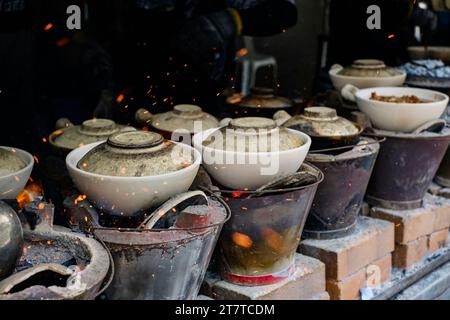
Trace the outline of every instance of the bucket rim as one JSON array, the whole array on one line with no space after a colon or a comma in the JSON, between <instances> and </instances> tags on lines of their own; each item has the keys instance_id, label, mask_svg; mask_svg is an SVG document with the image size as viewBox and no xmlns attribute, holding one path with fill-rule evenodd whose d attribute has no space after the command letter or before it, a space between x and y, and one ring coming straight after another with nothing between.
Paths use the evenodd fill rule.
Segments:
<instances>
[{"instance_id":1,"label":"bucket rim","mask_svg":"<svg viewBox=\"0 0 450 320\"><path fill-rule=\"evenodd\" d=\"M212 191L217 192L222 194L221 198L229 198L223 194L229 194L238 193L242 195L253 195L257 194L262 196L253 199L257 199L267 194L275 195L273 194L279 195L287 193L301 190L311 188L317 186L322 183L325 178L324 174L319 168L312 164L308 162L304 162L302 165L314 170L318 172L317 180L316 182L301 186L297 187L282 189L277 189L260 191L254 190L232 190L222 189ZM241 199L236 197L232 197L235 199Z\"/></svg>"},{"instance_id":2,"label":"bucket rim","mask_svg":"<svg viewBox=\"0 0 450 320\"><path fill-rule=\"evenodd\" d=\"M200 235L198 231L212 229L216 227L222 227L225 223L229 221L231 217L231 210L227 203L220 197L216 195L210 195L211 198L213 198L222 205L225 210L225 217L218 222L210 224L206 226L193 227L189 228L173 228L161 229L153 228L155 229L125 228L97 227L91 227L92 232L96 235L95 231L104 231L126 233L134 233L138 234L147 233L173 232L193 232L197 231L197 233L193 234L193 237ZM161 244L166 242L162 241ZM160 244L155 242L154 244ZM190 239L189 237L185 239Z\"/></svg>"}]
</instances>

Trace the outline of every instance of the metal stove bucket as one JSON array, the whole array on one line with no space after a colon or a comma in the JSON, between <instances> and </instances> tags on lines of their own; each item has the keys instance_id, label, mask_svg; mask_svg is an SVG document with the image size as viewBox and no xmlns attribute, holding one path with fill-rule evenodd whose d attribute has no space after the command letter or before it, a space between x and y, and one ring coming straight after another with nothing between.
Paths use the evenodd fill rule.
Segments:
<instances>
[{"instance_id":1,"label":"metal stove bucket","mask_svg":"<svg viewBox=\"0 0 450 320\"><path fill-rule=\"evenodd\" d=\"M404 210L420 208L424 197L430 184L434 177L450 143L450 129L446 126L440 133L428 132L424 132L417 134L407 134L375 130L374 134L380 137L384 136L388 139L381 145L380 152L367 191L366 199L369 204L395 210Z\"/></svg>"},{"instance_id":2,"label":"metal stove bucket","mask_svg":"<svg viewBox=\"0 0 450 320\"><path fill-rule=\"evenodd\" d=\"M304 164L301 169L310 175L310 181L299 187L288 189L267 190L262 192L221 191L226 202L230 207L232 214L230 221L226 223L219 240L220 249L221 271L222 276L226 281L240 285L252 286L276 283L290 276L294 271L294 260L305 222L311 206L318 185L324 179L321 171L309 164Z\"/></svg>"},{"instance_id":3,"label":"metal stove bucket","mask_svg":"<svg viewBox=\"0 0 450 320\"><path fill-rule=\"evenodd\" d=\"M362 138L359 144L351 149L346 150L337 155L332 155L321 153L309 153L307 161L320 169L324 174L324 180L319 186L309 215L303 233L303 238L326 239L331 239L341 237L350 234L354 229L357 222L357 218L375 163L381 145L375 140L367 138Z\"/></svg>"},{"instance_id":4,"label":"metal stove bucket","mask_svg":"<svg viewBox=\"0 0 450 320\"><path fill-rule=\"evenodd\" d=\"M199 291L219 235L223 225L230 218L230 211L226 204L217 199L210 199L211 217L208 225L197 228L155 229L148 230L144 229L118 229L96 228L94 234L104 242L112 254L115 266L115 276L106 293L107 299L118 300L188 300L195 299Z\"/></svg>"}]
</instances>

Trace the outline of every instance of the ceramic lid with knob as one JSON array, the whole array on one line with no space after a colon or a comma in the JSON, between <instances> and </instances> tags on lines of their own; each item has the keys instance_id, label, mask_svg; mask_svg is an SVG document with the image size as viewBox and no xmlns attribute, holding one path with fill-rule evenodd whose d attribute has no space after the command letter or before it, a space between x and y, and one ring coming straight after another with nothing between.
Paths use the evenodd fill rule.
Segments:
<instances>
[{"instance_id":1,"label":"ceramic lid with knob","mask_svg":"<svg viewBox=\"0 0 450 320\"><path fill-rule=\"evenodd\" d=\"M283 125L286 127L295 129L314 137L338 137L358 135L361 131L360 127L354 123L344 118L338 116L336 110L328 107L311 107L305 109L303 114L291 118Z\"/></svg>"},{"instance_id":2,"label":"ceramic lid with knob","mask_svg":"<svg viewBox=\"0 0 450 320\"><path fill-rule=\"evenodd\" d=\"M138 121L142 122L139 118L150 120L150 123L155 129L168 132L173 132L181 129L186 130L193 134L206 130L218 127L219 121L213 116L203 111L199 106L187 104L182 104L174 107L172 111L155 115L151 115L147 110L143 109L139 110L137 114ZM141 113L141 116L138 114Z\"/></svg>"},{"instance_id":3,"label":"ceramic lid with knob","mask_svg":"<svg viewBox=\"0 0 450 320\"><path fill-rule=\"evenodd\" d=\"M6 176L12 174L21 170L25 168L27 165L14 151L14 149L10 148L4 148L0 147L0 176Z\"/></svg>"},{"instance_id":4,"label":"ceramic lid with knob","mask_svg":"<svg viewBox=\"0 0 450 320\"><path fill-rule=\"evenodd\" d=\"M74 126L69 123L65 128L57 130L51 134L49 141L56 147L69 150L72 150L84 145L105 140L110 136L121 131L132 131L137 130L134 128L117 124L113 121L108 119L92 119L84 122L82 125Z\"/></svg>"},{"instance_id":5,"label":"ceramic lid with knob","mask_svg":"<svg viewBox=\"0 0 450 320\"><path fill-rule=\"evenodd\" d=\"M274 120L268 118L256 117L248 117L244 118L239 118L231 120L227 126L215 131L203 141L203 146L214 149L230 151L261 152L272 152L289 150L301 147L305 142L299 136L284 128L280 128Z\"/></svg>"},{"instance_id":6,"label":"ceramic lid with knob","mask_svg":"<svg viewBox=\"0 0 450 320\"><path fill-rule=\"evenodd\" d=\"M372 59L361 59L359 60L355 60L351 66L344 68L338 72L338 75L356 77L381 77L379 78L397 76L403 74L400 70L386 66L384 62L380 60Z\"/></svg>"},{"instance_id":7,"label":"ceramic lid with knob","mask_svg":"<svg viewBox=\"0 0 450 320\"><path fill-rule=\"evenodd\" d=\"M251 93L249 95L237 100L233 97L228 99L229 103L238 105L242 107L255 108L280 109L284 109L292 107L293 103L290 99L275 95L275 91L273 89L269 88L255 87L250 90Z\"/></svg>"},{"instance_id":8,"label":"ceramic lid with knob","mask_svg":"<svg viewBox=\"0 0 450 320\"><path fill-rule=\"evenodd\" d=\"M187 152L185 147L166 140L158 133L141 131L130 131L117 133L109 137L107 141L95 147L82 158L78 163L78 168L84 171L106 176L133 177L156 176L178 171L190 166L194 163L194 157L192 152Z\"/></svg>"}]
</instances>

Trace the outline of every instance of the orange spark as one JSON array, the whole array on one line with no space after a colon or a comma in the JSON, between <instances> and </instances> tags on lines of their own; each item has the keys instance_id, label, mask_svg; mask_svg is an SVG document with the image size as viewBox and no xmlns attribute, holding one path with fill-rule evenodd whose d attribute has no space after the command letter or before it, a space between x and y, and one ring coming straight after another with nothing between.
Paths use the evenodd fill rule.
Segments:
<instances>
[{"instance_id":1,"label":"orange spark","mask_svg":"<svg viewBox=\"0 0 450 320\"><path fill-rule=\"evenodd\" d=\"M44 28L44 31L48 31L52 29L54 25L52 23L48 23Z\"/></svg>"}]
</instances>

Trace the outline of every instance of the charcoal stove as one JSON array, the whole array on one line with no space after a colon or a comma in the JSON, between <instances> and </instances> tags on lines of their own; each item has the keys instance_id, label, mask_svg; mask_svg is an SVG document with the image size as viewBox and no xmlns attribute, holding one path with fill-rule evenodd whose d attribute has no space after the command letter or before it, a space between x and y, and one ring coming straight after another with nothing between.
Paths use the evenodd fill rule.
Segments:
<instances>
[{"instance_id":1,"label":"charcoal stove","mask_svg":"<svg viewBox=\"0 0 450 320\"><path fill-rule=\"evenodd\" d=\"M302 235L304 238L323 239L331 239L345 236L353 232L361 206L378 153L380 145L377 141L369 138L361 138L361 141L355 146L351 148L340 150L340 153L336 155L324 153L310 153L306 160L320 169L324 174L324 180L319 186L315 197Z\"/></svg>"},{"instance_id":2,"label":"charcoal stove","mask_svg":"<svg viewBox=\"0 0 450 320\"><path fill-rule=\"evenodd\" d=\"M0 300L88 300L95 299L101 288L104 280L108 274L110 266L110 257L108 251L98 241L82 235L73 233L68 229L53 225L54 205L38 200L27 205L25 212L31 212L39 216L38 222L33 230L28 226L24 228L24 242L22 255L16 266L13 274L0 282Z\"/></svg>"},{"instance_id":3,"label":"charcoal stove","mask_svg":"<svg viewBox=\"0 0 450 320\"><path fill-rule=\"evenodd\" d=\"M445 127L441 131L435 132L426 131L415 134L398 133L380 130L373 130L373 135L377 137L386 137L386 141L381 146L380 151L368 188L366 196L366 201L371 205L396 210L407 210L420 208L428 188L434 177L450 143L450 127Z\"/></svg>"}]
</instances>

